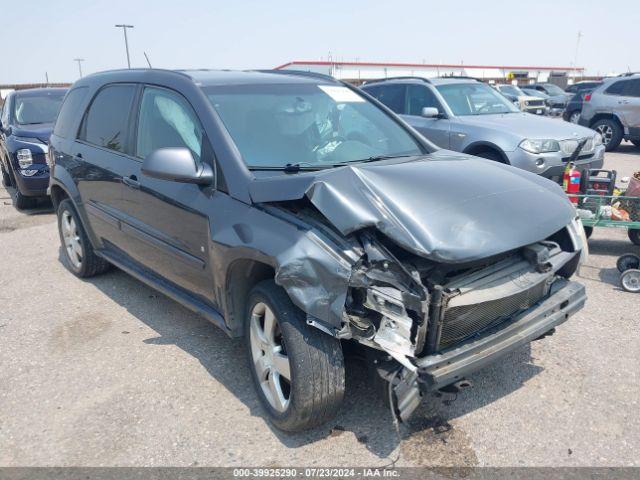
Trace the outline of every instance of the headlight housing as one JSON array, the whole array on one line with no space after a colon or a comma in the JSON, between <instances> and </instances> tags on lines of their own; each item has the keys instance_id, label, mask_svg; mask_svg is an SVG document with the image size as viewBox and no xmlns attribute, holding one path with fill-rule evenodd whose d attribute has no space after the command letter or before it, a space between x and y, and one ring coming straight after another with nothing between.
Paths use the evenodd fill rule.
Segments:
<instances>
[{"instance_id":1,"label":"headlight housing","mask_svg":"<svg viewBox=\"0 0 640 480\"><path fill-rule=\"evenodd\" d=\"M32 153L30 149L19 149L16 153L17 158L19 165L21 169L25 169L32 165L33 165L33 160Z\"/></svg>"},{"instance_id":2,"label":"headlight housing","mask_svg":"<svg viewBox=\"0 0 640 480\"><path fill-rule=\"evenodd\" d=\"M549 139L524 139L519 145L520 148L530 153L538 154L543 153L556 152L560 151L560 145L557 140Z\"/></svg>"},{"instance_id":3,"label":"headlight housing","mask_svg":"<svg viewBox=\"0 0 640 480\"><path fill-rule=\"evenodd\" d=\"M594 136L594 144L595 146L599 146L603 144L603 140L601 135L600 133L596 133Z\"/></svg>"}]
</instances>

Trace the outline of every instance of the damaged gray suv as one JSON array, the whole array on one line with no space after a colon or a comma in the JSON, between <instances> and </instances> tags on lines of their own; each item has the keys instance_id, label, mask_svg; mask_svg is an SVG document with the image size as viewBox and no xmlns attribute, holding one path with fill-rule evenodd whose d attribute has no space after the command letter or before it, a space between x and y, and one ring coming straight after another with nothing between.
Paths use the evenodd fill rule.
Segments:
<instances>
[{"instance_id":1,"label":"damaged gray suv","mask_svg":"<svg viewBox=\"0 0 640 480\"><path fill-rule=\"evenodd\" d=\"M167 71L148 69L107 72L85 77L74 84L65 99L50 142L50 192L57 212L63 262L75 276L91 277L115 265L207 318L233 337L245 336L251 374L259 397L274 425L286 431L300 431L328 421L340 407L345 387L343 348L347 342L363 349L386 392L396 415L406 420L426 391L460 388L466 376L524 344L549 333L585 304L585 287L570 280L587 251L584 235L573 208L559 186L534 174L464 154L438 150L383 105L347 85L323 76L290 72Z\"/></svg>"}]
</instances>

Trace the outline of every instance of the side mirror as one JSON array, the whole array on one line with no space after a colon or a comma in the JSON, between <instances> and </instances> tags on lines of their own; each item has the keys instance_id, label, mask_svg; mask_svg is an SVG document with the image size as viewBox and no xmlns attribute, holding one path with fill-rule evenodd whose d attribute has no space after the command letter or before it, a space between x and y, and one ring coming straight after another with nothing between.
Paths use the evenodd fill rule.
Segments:
<instances>
[{"instance_id":1,"label":"side mirror","mask_svg":"<svg viewBox=\"0 0 640 480\"><path fill-rule=\"evenodd\" d=\"M440 113L437 108L433 107L423 107L422 111L421 112L421 116L427 118L439 118L441 117Z\"/></svg>"},{"instance_id":2,"label":"side mirror","mask_svg":"<svg viewBox=\"0 0 640 480\"><path fill-rule=\"evenodd\" d=\"M158 149L152 152L144 159L141 170L143 174L153 178L184 183L190 183L202 185L209 185L213 183L214 179L214 173L210 166L206 164L198 165L189 149L184 147L178 148L164 148Z\"/></svg>"}]
</instances>

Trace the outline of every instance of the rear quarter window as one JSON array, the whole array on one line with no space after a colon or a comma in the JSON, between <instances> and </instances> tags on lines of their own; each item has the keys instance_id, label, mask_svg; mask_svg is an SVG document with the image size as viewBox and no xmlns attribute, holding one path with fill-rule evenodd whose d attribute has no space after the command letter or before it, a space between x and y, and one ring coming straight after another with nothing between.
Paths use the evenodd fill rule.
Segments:
<instances>
[{"instance_id":1,"label":"rear quarter window","mask_svg":"<svg viewBox=\"0 0 640 480\"><path fill-rule=\"evenodd\" d=\"M54 134L59 137L64 138L69 138L75 136L72 132L73 126L77 124L77 120L81 117L83 113L81 109L88 92L88 87L79 87L68 92L63 103L54 127Z\"/></svg>"}]
</instances>

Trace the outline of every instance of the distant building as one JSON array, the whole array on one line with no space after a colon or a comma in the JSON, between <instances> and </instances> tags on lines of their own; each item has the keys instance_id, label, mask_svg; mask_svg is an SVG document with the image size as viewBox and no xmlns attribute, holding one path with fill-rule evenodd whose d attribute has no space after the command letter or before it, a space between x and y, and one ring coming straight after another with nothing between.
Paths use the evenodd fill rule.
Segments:
<instances>
[{"instance_id":1,"label":"distant building","mask_svg":"<svg viewBox=\"0 0 640 480\"><path fill-rule=\"evenodd\" d=\"M519 84L550 81L554 83L563 84L571 83L577 77L582 77L584 73L584 67L526 66L502 66L450 64L382 63L380 62L292 61L274 68L278 70L299 70L326 74L342 80L357 84L361 83L367 80L401 76L415 76L427 78L442 76L468 76L488 81L507 82L515 81Z\"/></svg>"}]
</instances>

